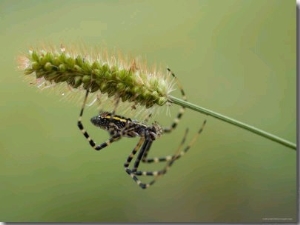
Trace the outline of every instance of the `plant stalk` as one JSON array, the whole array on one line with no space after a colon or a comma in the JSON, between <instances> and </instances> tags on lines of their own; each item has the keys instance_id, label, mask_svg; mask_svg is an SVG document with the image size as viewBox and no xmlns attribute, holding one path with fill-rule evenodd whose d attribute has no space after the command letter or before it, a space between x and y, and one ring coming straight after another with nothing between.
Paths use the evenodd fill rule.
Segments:
<instances>
[{"instance_id":1,"label":"plant stalk","mask_svg":"<svg viewBox=\"0 0 300 225\"><path fill-rule=\"evenodd\" d=\"M173 96L168 96L172 103L173 103L199 112L223 121L239 127L266 138L273 141L285 146L291 149L296 150L296 144L279 137L262 130L244 123L212 111L183 100L177 98Z\"/></svg>"}]
</instances>

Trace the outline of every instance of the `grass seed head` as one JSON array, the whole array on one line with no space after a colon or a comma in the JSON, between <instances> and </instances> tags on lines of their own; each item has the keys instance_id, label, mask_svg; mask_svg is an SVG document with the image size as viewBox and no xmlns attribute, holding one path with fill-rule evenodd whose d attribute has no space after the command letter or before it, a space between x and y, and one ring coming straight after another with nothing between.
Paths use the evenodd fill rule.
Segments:
<instances>
[{"instance_id":1,"label":"grass seed head","mask_svg":"<svg viewBox=\"0 0 300 225\"><path fill-rule=\"evenodd\" d=\"M60 48L47 47L31 49L27 54L19 56L18 60L19 68L23 71L25 75L33 75L35 82L39 88L45 88L55 86L62 84L67 85L69 89L85 90L89 89L91 93L95 93L97 97L106 95L106 98L120 98L121 101L131 103L134 107L139 106L150 108L156 106L164 106L168 101L168 95L172 90L173 82L171 76L165 72L155 69L150 69L138 59L129 59L120 54L114 55L109 55L106 50L101 53L95 53L89 54L83 51L69 50L69 48L60 46Z\"/></svg>"}]
</instances>

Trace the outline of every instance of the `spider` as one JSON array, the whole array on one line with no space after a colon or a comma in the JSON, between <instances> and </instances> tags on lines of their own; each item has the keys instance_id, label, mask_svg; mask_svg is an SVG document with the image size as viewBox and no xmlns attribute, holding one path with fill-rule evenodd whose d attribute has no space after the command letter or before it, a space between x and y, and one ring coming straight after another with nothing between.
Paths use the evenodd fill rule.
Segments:
<instances>
[{"instance_id":1,"label":"spider","mask_svg":"<svg viewBox=\"0 0 300 225\"><path fill-rule=\"evenodd\" d=\"M192 146L202 131L206 123L205 119L201 127L186 147L181 151L187 136L188 130L187 128L182 140L175 154L163 157L147 158L147 156L151 148L153 142L165 133L171 133L177 126L185 111L185 107L181 107L177 115L171 125L166 128L162 128L156 121L149 126L143 123L121 116L114 114L119 101L117 100L115 109L111 112L101 112L96 116L91 119L92 124L104 130L108 131L110 138L101 144L97 145L84 128L82 121L83 114L89 92L87 89L85 96L78 120L77 124L80 130L93 148L98 151L103 149L112 143L117 141L124 137L132 138L136 137L140 138L138 142L124 164L124 168L126 172L142 189L146 189L155 183L157 179L167 173L167 172L174 162L183 156ZM140 171L138 170L140 162L147 163L167 162L164 168L158 171ZM175 74L167 67L168 72L170 72L175 79L178 86L181 92L182 98L186 101L186 95ZM153 176L154 178L151 182L145 183L141 182L138 176ZM131 162L138 151L139 153L132 168L129 168ZM150 113L144 122L147 122L151 115Z\"/></svg>"}]
</instances>

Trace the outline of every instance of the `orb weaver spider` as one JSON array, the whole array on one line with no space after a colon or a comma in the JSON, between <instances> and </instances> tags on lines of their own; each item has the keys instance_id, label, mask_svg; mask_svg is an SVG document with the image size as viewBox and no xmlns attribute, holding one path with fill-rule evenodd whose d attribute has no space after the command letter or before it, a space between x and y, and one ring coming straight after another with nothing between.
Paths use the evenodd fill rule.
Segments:
<instances>
[{"instance_id":1,"label":"orb weaver spider","mask_svg":"<svg viewBox=\"0 0 300 225\"><path fill-rule=\"evenodd\" d=\"M202 131L206 123L205 119L201 127L186 147L181 151L187 136L188 130L187 128L182 140L175 154L163 157L147 158L148 154L149 153L153 142L163 134L166 133L170 133L176 128L184 113L186 107L181 107L176 117L170 127L162 128L156 121L149 126L143 123L124 117L114 114L119 101L119 99L117 100L115 109L111 112L101 112L96 116L91 119L92 124L104 130L108 131L110 138L101 144L97 145L84 128L82 121L83 114L89 92L89 90L87 90L80 113L77 124L80 130L93 148L98 151L103 149L112 143L117 141L124 137L132 138L136 137L140 138L138 142L124 164L124 168L127 174L131 176L134 181L144 190L154 184L157 179L167 173L167 172L174 162L183 156L192 146ZM147 163L167 162L164 168L158 171L140 171L138 170L140 162ZM175 79L178 86L181 92L182 98L186 101L186 96L182 87L174 73L167 67L168 72L170 72ZM148 183L142 183L137 176L154 176L154 179ZM132 169L128 168L131 162L137 152L139 152ZM145 121L146 123L151 116L150 113Z\"/></svg>"}]
</instances>

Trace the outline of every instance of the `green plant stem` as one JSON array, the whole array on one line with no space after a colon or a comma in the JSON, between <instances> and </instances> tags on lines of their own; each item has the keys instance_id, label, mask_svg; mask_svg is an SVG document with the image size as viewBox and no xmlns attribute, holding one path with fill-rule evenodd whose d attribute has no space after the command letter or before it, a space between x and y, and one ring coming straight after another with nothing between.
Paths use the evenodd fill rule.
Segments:
<instances>
[{"instance_id":1,"label":"green plant stem","mask_svg":"<svg viewBox=\"0 0 300 225\"><path fill-rule=\"evenodd\" d=\"M268 139L283 145L290 148L294 150L296 150L296 144L288 141L279 137L257 128L241 122L212 111L196 105L186 101L177 98L173 96L169 96L169 100L170 99L172 103L188 108L218 119L231 124L247 130L249 131L257 134Z\"/></svg>"}]
</instances>

